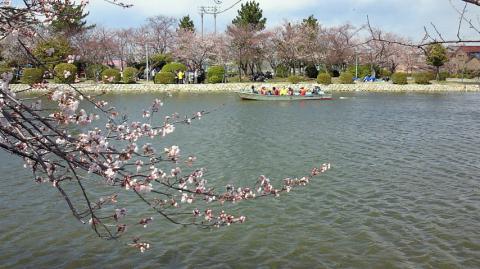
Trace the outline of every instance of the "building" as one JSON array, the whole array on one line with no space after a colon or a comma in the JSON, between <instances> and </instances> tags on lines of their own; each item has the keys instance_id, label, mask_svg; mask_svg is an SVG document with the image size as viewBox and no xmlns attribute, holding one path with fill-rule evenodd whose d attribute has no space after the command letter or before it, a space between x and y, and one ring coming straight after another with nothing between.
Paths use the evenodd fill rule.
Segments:
<instances>
[{"instance_id":1,"label":"building","mask_svg":"<svg viewBox=\"0 0 480 269\"><path fill-rule=\"evenodd\" d=\"M449 72L454 73L465 73L463 72L471 73L475 73L480 72L480 46L458 46L454 47L449 47L449 61L446 66Z\"/></svg>"}]
</instances>

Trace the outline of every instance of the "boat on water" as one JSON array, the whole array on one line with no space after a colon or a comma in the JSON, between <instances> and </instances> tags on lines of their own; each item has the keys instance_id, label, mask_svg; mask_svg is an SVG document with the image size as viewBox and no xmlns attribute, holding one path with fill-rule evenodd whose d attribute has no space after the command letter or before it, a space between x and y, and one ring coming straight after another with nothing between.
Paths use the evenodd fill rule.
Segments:
<instances>
[{"instance_id":1,"label":"boat on water","mask_svg":"<svg viewBox=\"0 0 480 269\"><path fill-rule=\"evenodd\" d=\"M270 101L286 101L309 100L331 100L333 99L331 94L322 94L300 95L264 95L256 93L248 92L239 92L238 94L241 99L246 100Z\"/></svg>"}]
</instances>

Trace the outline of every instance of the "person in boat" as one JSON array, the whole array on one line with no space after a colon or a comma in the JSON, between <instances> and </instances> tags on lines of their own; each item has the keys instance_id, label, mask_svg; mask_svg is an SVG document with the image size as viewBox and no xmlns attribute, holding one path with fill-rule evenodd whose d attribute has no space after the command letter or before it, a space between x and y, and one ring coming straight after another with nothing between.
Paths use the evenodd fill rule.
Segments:
<instances>
[{"instance_id":1,"label":"person in boat","mask_svg":"<svg viewBox=\"0 0 480 269\"><path fill-rule=\"evenodd\" d=\"M319 93L319 87L317 86L315 86L312 91L313 96L314 95L318 95Z\"/></svg>"},{"instance_id":2,"label":"person in boat","mask_svg":"<svg viewBox=\"0 0 480 269\"><path fill-rule=\"evenodd\" d=\"M300 94L301 96L305 96L307 91L304 87L301 87L300 90Z\"/></svg>"},{"instance_id":3,"label":"person in boat","mask_svg":"<svg viewBox=\"0 0 480 269\"><path fill-rule=\"evenodd\" d=\"M287 95L291 96L295 94L294 93L293 88L289 87L287 93Z\"/></svg>"},{"instance_id":4,"label":"person in boat","mask_svg":"<svg viewBox=\"0 0 480 269\"><path fill-rule=\"evenodd\" d=\"M262 87L260 90L260 94L263 95L267 94L266 93L265 90L265 87Z\"/></svg>"},{"instance_id":5,"label":"person in boat","mask_svg":"<svg viewBox=\"0 0 480 269\"><path fill-rule=\"evenodd\" d=\"M288 93L287 89L286 88L282 88L280 91L280 95L282 96L286 96Z\"/></svg>"},{"instance_id":6,"label":"person in boat","mask_svg":"<svg viewBox=\"0 0 480 269\"><path fill-rule=\"evenodd\" d=\"M280 92L279 88L275 88L274 91L274 95L278 96L280 93Z\"/></svg>"},{"instance_id":7,"label":"person in boat","mask_svg":"<svg viewBox=\"0 0 480 269\"><path fill-rule=\"evenodd\" d=\"M251 88L251 92L255 94L258 94L258 91L256 90L254 85L252 85Z\"/></svg>"}]
</instances>

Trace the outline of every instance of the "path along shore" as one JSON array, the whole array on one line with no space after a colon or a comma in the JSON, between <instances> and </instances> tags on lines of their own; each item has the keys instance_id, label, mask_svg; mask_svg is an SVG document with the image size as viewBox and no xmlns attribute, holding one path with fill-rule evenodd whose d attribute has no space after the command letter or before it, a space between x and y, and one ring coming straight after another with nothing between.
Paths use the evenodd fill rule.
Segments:
<instances>
[{"instance_id":1,"label":"path along shore","mask_svg":"<svg viewBox=\"0 0 480 269\"><path fill-rule=\"evenodd\" d=\"M264 83L238 83L216 84L173 84L169 85L153 84L85 84L81 83L72 85L81 91L88 92L128 93L141 92L190 92L194 93L211 92L237 92L244 89L248 89L254 84L256 88L264 86L268 89L274 87L291 87L297 90L300 86L311 88L319 84L312 84ZM415 84L401 85L396 85L384 82L366 83L361 82L353 84L342 84L320 85L323 90L329 92L480 92L480 85L476 84L465 85L457 84L441 84L419 85ZM15 92L26 90L30 86L22 84L13 84L9 87ZM51 89L58 87L66 89L71 87L67 85L55 84L48 84L48 88ZM34 92L43 90L34 90Z\"/></svg>"}]
</instances>

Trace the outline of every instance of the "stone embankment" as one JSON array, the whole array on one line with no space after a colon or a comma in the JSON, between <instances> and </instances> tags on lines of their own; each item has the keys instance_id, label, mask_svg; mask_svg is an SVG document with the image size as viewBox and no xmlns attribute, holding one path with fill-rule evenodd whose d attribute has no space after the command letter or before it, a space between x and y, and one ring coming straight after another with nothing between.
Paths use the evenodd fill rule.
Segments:
<instances>
[{"instance_id":1,"label":"stone embankment","mask_svg":"<svg viewBox=\"0 0 480 269\"><path fill-rule=\"evenodd\" d=\"M310 88L319 84L307 84L267 83L229 83L227 84L197 84L171 85L149 84L75 84L74 87L85 92L131 93L136 92L192 92L196 93L203 92L236 92L245 89L249 89L253 84L256 88L263 86L267 88L276 87L293 87L295 90L302 86ZM395 85L390 83L380 82L374 83L338 84L324 85L320 85L323 90L330 92L467 92L480 91L480 85L442 84L420 85L415 84L401 85ZM11 89L16 92L28 89L29 85L17 84L12 84ZM71 87L66 85L51 84L47 87L52 88L58 87L66 89ZM41 90L33 90L36 91L43 91Z\"/></svg>"}]
</instances>

